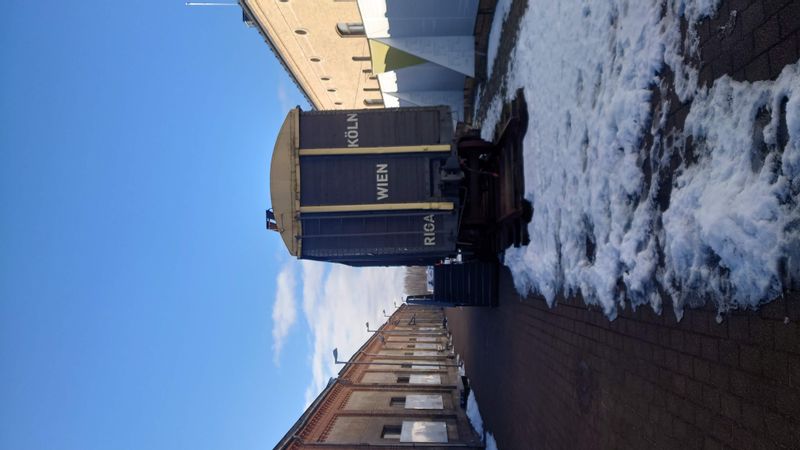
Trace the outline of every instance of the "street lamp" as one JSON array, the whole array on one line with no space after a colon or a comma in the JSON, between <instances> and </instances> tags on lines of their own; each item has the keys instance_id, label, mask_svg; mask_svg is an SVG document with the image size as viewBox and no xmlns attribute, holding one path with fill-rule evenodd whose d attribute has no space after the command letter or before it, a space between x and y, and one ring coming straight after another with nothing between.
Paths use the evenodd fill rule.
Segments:
<instances>
[{"instance_id":1,"label":"street lamp","mask_svg":"<svg viewBox=\"0 0 800 450\"><path fill-rule=\"evenodd\" d=\"M395 325L399 325L400 323L400 318L396 319L391 323L394 323ZM392 316L387 314L385 310L381 311L383 312L384 317L389 318L393 317Z\"/></svg>"}]
</instances>

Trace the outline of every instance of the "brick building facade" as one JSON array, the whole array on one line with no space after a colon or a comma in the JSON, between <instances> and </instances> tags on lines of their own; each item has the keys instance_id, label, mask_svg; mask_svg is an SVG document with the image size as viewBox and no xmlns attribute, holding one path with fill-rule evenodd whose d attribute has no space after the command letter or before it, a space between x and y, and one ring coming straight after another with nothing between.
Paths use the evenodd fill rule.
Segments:
<instances>
[{"instance_id":1,"label":"brick building facade","mask_svg":"<svg viewBox=\"0 0 800 450\"><path fill-rule=\"evenodd\" d=\"M463 405L466 394L448 332L443 323L444 315L442 308L402 305L344 365L337 378L331 379L328 385L277 445L276 449L404 448L408 447L481 449L483 445L467 419Z\"/></svg>"}]
</instances>

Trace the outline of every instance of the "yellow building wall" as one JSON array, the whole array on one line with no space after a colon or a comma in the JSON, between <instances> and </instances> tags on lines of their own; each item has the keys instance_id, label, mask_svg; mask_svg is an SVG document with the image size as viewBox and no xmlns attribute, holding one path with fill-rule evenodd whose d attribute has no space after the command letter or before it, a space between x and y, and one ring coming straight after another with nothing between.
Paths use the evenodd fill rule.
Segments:
<instances>
[{"instance_id":1,"label":"yellow building wall","mask_svg":"<svg viewBox=\"0 0 800 450\"><path fill-rule=\"evenodd\" d=\"M360 23L361 19L356 1L310 0L243 0L253 14L253 18L270 38L275 48L315 108L321 110L344 109L360 109L370 107L383 107L365 105L364 99L381 99L377 78L372 74L370 61L354 61L352 57L369 57L369 47L366 37L341 37L336 29L337 23Z\"/></svg>"}]
</instances>

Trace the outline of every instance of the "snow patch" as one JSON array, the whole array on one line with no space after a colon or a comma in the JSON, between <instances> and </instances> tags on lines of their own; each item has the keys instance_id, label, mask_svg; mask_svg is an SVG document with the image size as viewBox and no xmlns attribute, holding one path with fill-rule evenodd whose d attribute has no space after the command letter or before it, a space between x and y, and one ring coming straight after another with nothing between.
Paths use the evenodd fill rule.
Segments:
<instances>
[{"instance_id":1,"label":"snow patch","mask_svg":"<svg viewBox=\"0 0 800 450\"><path fill-rule=\"evenodd\" d=\"M497 3L494 14L491 29L489 34L487 54L487 77L491 77L493 70L495 59L496 59L504 24L508 16L512 2L512 0L499 0Z\"/></svg>"},{"instance_id":2,"label":"snow patch","mask_svg":"<svg viewBox=\"0 0 800 450\"><path fill-rule=\"evenodd\" d=\"M697 161L684 169L675 180L669 207L663 214L666 266L664 280L679 308L686 302L700 301L707 297L717 299L720 311L744 307L755 307L780 295L784 289L789 271L798 271L798 226L800 218L797 202L800 185L798 174L800 154L800 64L785 67L778 80L758 83L736 82L727 77L717 79L711 89L696 95L685 124L684 135L692 138L691 150Z\"/></svg>"},{"instance_id":3,"label":"snow patch","mask_svg":"<svg viewBox=\"0 0 800 450\"><path fill-rule=\"evenodd\" d=\"M487 109L481 127L481 138L489 142L493 142L494 132L501 115L504 99L499 96L495 96L491 101L490 105Z\"/></svg>"},{"instance_id":4,"label":"snow patch","mask_svg":"<svg viewBox=\"0 0 800 450\"><path fill-rule=\"evenodd\" d=\"M492 434L488 431L484 434L483 420L480 414L478 404L473 391L470 391L468 397L466 414L476 432L485 439L485 450L497 450L497 444Z\"/></svg>"},{"instance_id":5,"label":"snow patch","mask_svg":"<svg viewBox=\"0 0 800 450\"><path fill-rule=\"evenodd\" d=\"M483 435L484 430L483 427L483 421L481 416L479 410L477 402L475 398L474 392L470 391L467 402L467 408L466 413L472 425L475 430L479 435Z\"/></svg>"},{"instance_id":6,"label":"snow patch","mask_svg":"<svg viewBox=\"0 0 800 450\"><path fill-rule=\"evenodd\" d=\"M719 0L673 0L674 9L682 15L692 22L696 22L705 17L712 17L716 14Z\"/></svg>"},{"instance_id":7,"label":"snow patch","mask_svg":"<svg viewBox=\"0 0 800 450\"><path fill-rule=\"evenodd\" d=\"M658 2L576 1L551 2L540 0L531 2L524 18L506 81L509 93L526 87L529 125L524 144L526 196L534 204L535 212L530 227L531 243L528 247L506 251L506 263L512 271L518 290L539 292L551 305L559 293L573 294L580 290L587 302L600 305L609 317L614 317L621 298L620 284L644 290L655 269L656 253L647 201L642 201L643 176L639 149L650 120L650 102L653 86L664 60L664 36L670 27L678 28L677 21L663 23ZM498 119L503 99L495 99L486 115L483 132L489 134ZM644 295L637 302L651 300Z\"/></svg>"},{"instance_id":8,"label":"snow patch","mask_svg":"<svg viewBox=\"0 0 800 450\"><path fill-rule=\"evenodd\" d=\"M684 60L698 53L694 22L717 13L718 0L562 1L530 0L501 90L509 95L524 87L528 105L528 128L524 143L526 196L536 209L529 227L531 242L527 247L507 250L505 259L520 293L539 292L551 306L557 295L581 294L587 303L599 305L612 320L628 298L632 307L648 304L659 313L662 307L659 286L671 295L679 319L684 305L714 299L721 313L734 308L754 307L777 296L800 278L800 213L796 204L800 188L800 82L797 65L786 68L776 82L740 83L722 77L710 89L698 88L698 71ZM674 75L674 90L681 101L693 101L683 134L661 153L653 152L655 171L677 152L684 162L673 175L668 209L661 213L658 179L647 181L643 167L652 149L642 149L646 137L663 132L667 112L652 118L652 93L663 85L662 75L669 69ZM491 140L506 98L492 98L482 123L482 138ZM681 35L681 21L689 21L686 34Z\"/></svg>"}]
</instances>

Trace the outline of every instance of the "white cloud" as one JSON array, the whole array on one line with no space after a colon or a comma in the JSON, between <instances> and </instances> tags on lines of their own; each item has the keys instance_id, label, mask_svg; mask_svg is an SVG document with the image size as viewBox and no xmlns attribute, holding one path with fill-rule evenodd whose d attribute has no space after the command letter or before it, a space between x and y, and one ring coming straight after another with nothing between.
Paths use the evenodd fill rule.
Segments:
<instances>
[{"instance_id":1,"label":"white cloud","mask_svg":"<svg viewBox=\"0 0 800 450\"><path fill-rule=\"evenodd\" d=\"M330 377L335 376L341 367L334 364L332 354L333 347L339 348L340 359L349 359L369 336L364 325L368 320L374 329L385 321L381 310L393 310L393 302L400 302L403 291L404 268L357 268L336 264L332 265L303 261L303 311L312 333L312 350L311 361L312 381L306 391L306 407L321 392Z\"/></svg>"},{"instance_id":2,"label":"white cloud","mask_svg":"<svg viewBox=\"0 0 800 450\"><path fill-rule=\"evenodd\" d=\"M277 364L286 337L297 318L297 293L302 292L302 313L309 327L311 352L309 360L312 380L305 393L306 408L325 386L329 378L335 376L341 367L334 364L332 356L332 348L339 348L340 359L349 359L370 335L366 330L365 322L370 322L372 328L376 328L385 321L382 310L389 312L394 310L393 304L402 302L404 268L356 268L342 265L303 260L298 263L291 261L284 266L277 277L276 301L273 310L273 356Z\"/></svg>"},{"instance_id":3,"label":"white cloud","mask_svg":"<svg viewBox=\"0 0 800 450\"><path fill-rule=\"evenodd\" d=\"M315 309L320 300L323 290L323 279L325 275L325 271L327 264L321 262L306 260L301 261L303 283L302 304L304 314L311 325Z\"/></svg>"},{"instance_id":4,"label":"white cloud","mask_svg":"<svg viewBox=\"0 0 800 450\"><path fill-rule=\"evenodd\" d=\"M281 109L284 113L288 112L292 107L291 101L288 94L286 87L282 81L278 83L276 95L279 104Z\"/></svg>"},{"instance_id":5,"label":"white cloud","mask_svg":"<svg viewBox=\"0 0 800 450\"><path fill-rule=\"evenodd\" d=\"M273 359L276 365L278 365L282 348L289 331L297 318L295 294L295 274L293 264L290 262L282 268L277 277L276 297L272 312L273 328L272 326L273 344Z\"/></svg>"}]
</instances>

